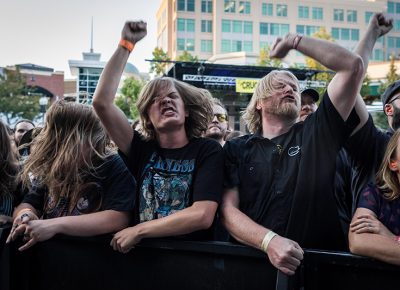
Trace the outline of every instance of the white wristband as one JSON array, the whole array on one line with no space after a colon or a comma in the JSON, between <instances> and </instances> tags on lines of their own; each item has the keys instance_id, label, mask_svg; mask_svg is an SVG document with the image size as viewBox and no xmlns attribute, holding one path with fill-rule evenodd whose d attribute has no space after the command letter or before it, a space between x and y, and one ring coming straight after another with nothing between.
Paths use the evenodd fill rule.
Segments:
<instances>
[{"instance_id":1,"label":"white wristband","mask_svg":"<svg viewBox=\"0 0 400 290\"><path fill-rule=\"evenodd\" d=\"M277 234L274 232L270 230L265 236L261 244L261 250L266 253L267 253L267 248L270 242Z\"/></svg>"}]
</instances>

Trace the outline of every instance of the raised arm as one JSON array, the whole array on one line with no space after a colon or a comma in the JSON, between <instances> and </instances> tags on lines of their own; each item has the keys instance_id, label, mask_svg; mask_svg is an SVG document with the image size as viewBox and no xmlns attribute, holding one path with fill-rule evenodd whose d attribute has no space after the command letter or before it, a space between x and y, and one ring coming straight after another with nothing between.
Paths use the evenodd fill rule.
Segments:
<instances>
[{"instance_id":1,"label":"raised arm","mask_svg":"<svg viewBox=\"0 0 400 290\"><path fill-rule=\"evenodd\" d=\"M108 62L103 71L94 95L93 106L102 123L112 139L123 153L128 155L130 146L133 136L133 131L126 117L120 109L114 104L114 100L121 77L129 56L130 52L126 47L119 45L111 58ZM121 36L122 39L127 41L134 45L144 37L147 33L147 25L143 22L126 22L122 31Z\"/></svg>"},{"instance_id":2,"label":"raised arm","mask_svg":"<svg viewBox=\"0 0 400 290\"><path fill-rule=\"evenodd\" d=\"M316 60L329 69L335 71L336 75L329 84L327 89L330 98L336 109L344 120L346 121L355 103L356 97L360 89L362 83L364 71L362 58L356 54L351 52L335 43L320 39L312 38L291 33L282 38L278 38L272 47L270 54L271 57L284 58L291 49L296 49L303 54Z\"/></svg>"},{"instance_id":3,"label":"raised arm","mask_svg":"<svg viewBox=\"0 0 400 290\"><path fill-rule=\"evenodd\" d=\"M350 251L355 254L371 257L392 264L400 265L400 244L395 241L395 236L379 221L371 210L364 208L358 208L356 211L352 221L349 233L349 243Z\"/></svg>"},{"instance_id":4,"label":"raised arm","mask_svg":"<svg viewBox=\"0 0 400 290\"><path fill-rule=\"evenodd\" d=\"M360 41L357 45L354 51L356 53L363 59L364 67L364 75L365 75L374 46L378 38L386 34L393 28L392 19L388 19L381 13L375 13L371 18L366 32ZM360 94L358 94L356 100L355 108L360 119L360 123L354 131L353 133L357 132L368 120L368 112L365 104Z\"/></svg>"},{"instance_id":5,"label":"raised arm","mask_svg":"<svg viewBox=\"0 0 400 290\"><path fill-rule=\"evenodd\" d=\"M267 234L271 231L255 222L242 212L239 209L239 194L237 188L225 190L221 209L222 211L222 222L230 234L237 240L245 244L261 250L263 241ZM280 236L276 235L270 242L266 249L266 253L272 265L286 274L293 275L303 257L303 251L299 245L296 242Z\"/></svg>"}]
</instances>

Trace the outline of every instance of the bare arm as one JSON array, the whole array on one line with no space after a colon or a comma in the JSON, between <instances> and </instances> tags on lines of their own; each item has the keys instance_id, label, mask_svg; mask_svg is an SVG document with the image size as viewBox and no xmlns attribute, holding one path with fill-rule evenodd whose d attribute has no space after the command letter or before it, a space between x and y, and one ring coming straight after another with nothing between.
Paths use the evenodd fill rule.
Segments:
<instances>
[{"instance_id":1,"label":"bare arm","mask_svg":"<svg viewBox=\"0 0 400 290\"><path fill-rule=\"evenodd\" d=\"M94 95L93 106L102 123L112 139L123 153L128 155L133 135L133 131L126 117L120 109L114 104L114 100L121 77L129 56L129 51L119 45L118 47L104 69L101 76ZM122 39L127 40L134 44L141 40L147 33L146 23L142 22L126 22L121 35Z\"/></svg>"},{"instance_id":2,"label":"bare arm","mask_svg":"<svg viewBox=\"0 0 400 290\"><path fill-rule=\"evenodd\" d=\"M335 43L324 40L304 36L300 38L295 34L288 34L283 39L279 38L272 47L270 54L271 57L282 58L286 56L289 51L297 45L297 50L321 63L323 65L337 73L329 84L327 90L330 98L336 109L344 120L347 120L355 103L356 97L360 89L363 77L364 71L362 58L356 54L351 52Z\"/></svg>"},{"instance_id":3,"label":"bare arm","mask_svg":"<svg viewBox=\"0 0 400 290\"><path fill-rule=\"evenodd\" d=\"M370 21L366 32L356 47L354 51L356 53L363 59L364 67L364 74L366 73L369 62L369 59L372 53L375 44L378 38L388 33L393 27L391 18L390 20L386 19L382 13L375 13ZM355 108L360 119L360 124L356 128L353 133L357 132L358 130L364 126L368 119L368 112L364 102L361 95L358 93L356 100Z\"/></svg>"},{"instance_id":4,"label":"bare arm","mask_svg":"<svg viewBox=\"0 0 400 290\"><path fill-rule=\"evenodd\" d=\"M74 236L80 236L84 237L104 234L117 231L129 225L129 214L126 212L121 212L113 210L106 210L99 212L76 216L68 216L42 220L32 220L27 222L25 233L27 242L19 249L22 251L29 248L38 242L47 240L58 234L62 234Z\"/></svg>"},{"instance_id":5,"label":"bare arm","mask_svg":"<svg viewBox=\"0 0 400 290\"><path fill-rule=\"evenodd\" d=\"M394 235L383 225L377 220L373 212L365 208L358 208L356 211L352 221L349 233L349 243L350 251L355 254L371 257L392 264L400 265L400 244L394 240Z\"/></svg>"},{"instance_id":6,"label":"bare arm","mask_svg":"<svg viewBox=\"0 0 400 290\"><path fill-rule=\"evenodd\" d=\"M111 243L114 249L125 253L127 252L144 238L152 238L173 236L187 234L192 232L209 228L212 225L218 205L215 201L199 201L193 203L193 205L182 210L165 217L141 223L133 227L122 230L115 235Z\"/></svg>"},{"instance_id":7,"label":"bare arm","mask_svg":"<svg viewBox=\"0 0 400 290\"><path fill-rule=\"evenodd\" d=\"M261 250L261 244L265 236L270 230L258 224L249 218L249 217L239 210L239 194L237 188L226 190L223 197L222 209L222 222L230 234L237 240L245 244ZM293 274L303 258L303 251L297 243L293 241L277 235L271 241L267 248L267 254L270 261L276 268L289 275Z\"/></svg>"}]
</instances>

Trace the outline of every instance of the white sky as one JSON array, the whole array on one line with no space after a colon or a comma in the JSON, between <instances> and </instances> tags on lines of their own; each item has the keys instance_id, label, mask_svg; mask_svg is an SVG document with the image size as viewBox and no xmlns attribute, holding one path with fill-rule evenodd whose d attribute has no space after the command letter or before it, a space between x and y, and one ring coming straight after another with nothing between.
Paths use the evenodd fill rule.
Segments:
<instances>
[{"instance_id":1,"label":"white sky","mask_svg":"<svg viewBox=\"0 0 400 290\"><path fill-rule=\"evenodd\" d=\"M64 71L65 78L71 78L68 62L69 59L82 60L82 52L88 52L90 48L91 18L93 15L94 23L94 51L101 54L101 61L108 61L118 44L121 30L126 20L143 20L148 22L148 36L138 43L129 59L141 72L148 72L150 64L143 60L153 58L151 53L156 45L156 12L163 0L0 0L0 67L25 63L31 63L52 68L58 71Z\"/></svg>"}]
</instances>

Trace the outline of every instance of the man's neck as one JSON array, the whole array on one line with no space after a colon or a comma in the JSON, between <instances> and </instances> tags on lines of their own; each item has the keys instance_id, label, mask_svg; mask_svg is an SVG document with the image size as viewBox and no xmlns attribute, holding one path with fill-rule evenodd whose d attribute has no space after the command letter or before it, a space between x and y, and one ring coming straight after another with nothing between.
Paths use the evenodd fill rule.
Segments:
<instances>
[{"instance_id":1,"label":"man's neck","mask_svg":"<svg viewBox=\"0 0 400 290\"><path fill-rule=\"evenodd\" d=\"M157 135L157 140L161 148L165 148L169 149L180 148L184 147L189 141L189 140L184 129L182 130L176 131L162 132L158 132Z\"/></svg>"},{"instance_id":2,"label":"man's neck","mask_svg":"<svg viewBox=\"0 0 400 290\"><path fill-rule=\"evenodd\" d=\"M262 134L264 138L272 139L283 134L287 133L296 122L296 118L295 120L290 120L284 119L281 117L273 115L268 115L270 116L264 116L262 119Z\"/></svg>"}]
</instances>

